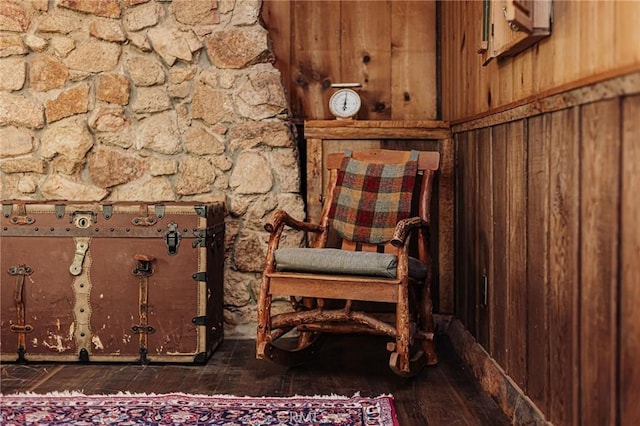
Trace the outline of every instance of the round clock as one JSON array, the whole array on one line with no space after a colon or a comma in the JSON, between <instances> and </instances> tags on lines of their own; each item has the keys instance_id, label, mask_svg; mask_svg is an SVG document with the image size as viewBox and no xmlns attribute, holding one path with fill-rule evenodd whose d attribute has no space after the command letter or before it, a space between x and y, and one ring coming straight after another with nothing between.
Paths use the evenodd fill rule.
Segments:
<instances>
[{"instance_id":1,"label":"round clock","mask_svg":"<svg viewBox=\"0 0 640 426\"><path fill-rule=\"evenodd\" d=\"M346 119L354 117L358 112L361 107L361 98L357 92L348 88L342 88L333 93L329 101L329 108L331 113L338 119Z\"/></svg>"}]
</instances>

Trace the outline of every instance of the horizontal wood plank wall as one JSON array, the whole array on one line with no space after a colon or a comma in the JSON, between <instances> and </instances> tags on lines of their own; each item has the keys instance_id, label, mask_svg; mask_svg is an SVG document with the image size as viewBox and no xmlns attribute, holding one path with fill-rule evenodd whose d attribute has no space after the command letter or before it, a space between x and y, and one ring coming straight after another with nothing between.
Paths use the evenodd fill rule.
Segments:
<instances>
[{"instance_id":1,"label":"horizontal wood plank wall","mask_svg":"<svg viewBox=\"0 0 640 426\"><path fill-rule=\"evenodd\" d=\"M515 57L500 61L494 60L485 67L482 63L482 55L477 53L482 33L482 1L442 1L440 5L439 23L441 36L442 112L444 120L457 122L531 96L585 79L590 79L600 75L610 75L632 68L636 70L640 68L640 32L637 27L640 20L640 1L553 1L553 34Z\"/></svg>"},{"instance_id":2,"label":"horizontal wood plank wall","mask_svg":"<svg viewBox=\"0 0 640 426\"><path fill-rule=\"evenodd\" d=\"M436 33L435 0L422 1L406 0L380 1L264 0L261 15L270 36L276 58L275 66L280 70L294 121L298 123L308 120L333 118L326 105L333 91L331 83L361 83L362 108L357 118L363 120L416 120L437 119L436 54Z\"/></svg>"},{"instance_id":3,"label":"horizontal wood plank wall","mask_svg":"<svg viewBox=\"0 0 640 426\"><path fill-rule=\"evenodd\" d=\"M640 236L637 213L640 209L640 148L640 94L612 98L488 127L455 133L456 178L456 315L503 369L554 425L596 425L637 424L639 420L640 382L640 330L639 326ZM489 336L483 336L481 330L486 327L478 284L487 273L489 288Z\"/></svg>"}]
</instances>

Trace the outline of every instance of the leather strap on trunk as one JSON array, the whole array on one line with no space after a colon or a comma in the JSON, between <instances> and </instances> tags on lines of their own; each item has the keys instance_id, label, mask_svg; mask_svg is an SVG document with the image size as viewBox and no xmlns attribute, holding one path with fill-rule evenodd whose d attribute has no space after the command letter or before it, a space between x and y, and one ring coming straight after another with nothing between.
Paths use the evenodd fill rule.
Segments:
<instances>
[{"instance_id":1,"label":"leather strap on trunk","mask_svg":"<svg viewBox=\"0 0 640 426\"><path fill-rule=\"evenodd\" d=\"M75 298L74 313L75 324L74 331L74 336L77 347L79 350L79 359L83 361L89 361L88 357L92 351L92 335L90 321L92 309L91 308L90 297L92 284L90 274L92 259L89 251L91 240L89 237L78 237L74 239L76 249L73 262L69 270L73 277L73 286ZM93 349L102 349L102 343L96 338L93 342Z\"/></svg>"},{"instance_id":2,"label":"leather strap on trunk","mask_svg":"<svg viewBox=\"0 0 640 426\"><path fill-rule=\"evenodd\" d=\"M152 263L155 259L154 257L140 254L135 254L134 259L138 262L132 273L139 277L139 324L132 326L132 331L139 335L140 357L140 361L144 363L148 362L147 356L148 350L148 334L152 333L156 330L148 323L149 277L153 274Z\"/></svg>"},{"instance_id":3,"label":"leather strap on trunk","mask_svg":"<svg viewBox=\"0 0 640 426\"><path fill-rule=\"evenodd\" d=\"M14 298L16 306L16 324L13 324L9 327L12 332L17 333L17 343L18 361L22 362L26 361L24 356L26 348L26 333L33 331L33 327L29 324L26 324L26 316L24 296L25 277L32 274L33 270L29 267L23 264L16 267L12 266L8 270L9 275L16 276L16 285L14 294Z\"/></svg>"}]
</instances>

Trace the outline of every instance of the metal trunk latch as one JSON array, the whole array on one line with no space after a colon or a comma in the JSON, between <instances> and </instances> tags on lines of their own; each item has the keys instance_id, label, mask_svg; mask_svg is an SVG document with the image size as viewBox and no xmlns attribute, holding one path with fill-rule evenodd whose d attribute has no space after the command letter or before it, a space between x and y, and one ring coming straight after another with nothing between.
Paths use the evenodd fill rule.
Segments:
<instances>
[{"instance_id":1,"label":"metal trunk latch","mask_svg":"<svg viewBox=\"0 0 640 426\"><path fill-rule=\"evenodd\" d=\"M84 241L78 241L76 244L76 248L73 260L69 270L72 275L77 276L82 273L82 265L87 252L89 246L88 242Z\"/></svg>"},{"instance_id":2,"label":"metal trunk latch","mask_svg":"<svg viewBox=\"0 0 640 426\"><path fill-rule=\"evenodd\" d=\"M12 324L10 327L11 332L17 333L17 344L18 362L27 362L24 356L26 348L26 333L33 331L33 326L29 324L26 324L26 317L24 297L24 292L25 276L31 275L33 271L31 268L25 265L11 266L8 270L9 275L17 276L14 297L16 308L16 313L17 319L16 324Z\"/></svg>"},{"instance_id":3,"label":"metal trunk latch","mask_svg":"<svg viewBox=\"0 0 640 426\"><path fill-rule=\"evenodd\" d=\"M164 236L165 243L167 247L169 255L176 255L177 251L180 241L181 237L178 231L178 225L172 221L171 223L167 225L168 229Z\"/></svg>"}]
</instances>

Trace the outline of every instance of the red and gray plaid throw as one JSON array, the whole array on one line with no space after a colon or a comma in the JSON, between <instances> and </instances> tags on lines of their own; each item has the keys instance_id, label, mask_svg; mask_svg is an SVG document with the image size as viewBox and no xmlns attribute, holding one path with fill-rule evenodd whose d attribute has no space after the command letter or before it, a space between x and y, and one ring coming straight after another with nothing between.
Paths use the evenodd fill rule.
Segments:
<instances>
[{"instance_id":1,"label":"red and gray plaid throw","mask_svg":"<svg viewBox=\"0 0 640 426\"><path fill-rule=\"evenodd\" d=\"M408 218L411 212L411 200L417 172L418 151L412 151L408 162L401 164L373 164L359 161L352 158L350 152L346 153L337 177L337 193L329 213L333 220L333 226L342 238L353 241L376 244L386 243L391 240L396 225L399 220Z\"/></svg>"}]
</instances>

